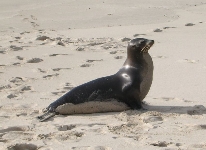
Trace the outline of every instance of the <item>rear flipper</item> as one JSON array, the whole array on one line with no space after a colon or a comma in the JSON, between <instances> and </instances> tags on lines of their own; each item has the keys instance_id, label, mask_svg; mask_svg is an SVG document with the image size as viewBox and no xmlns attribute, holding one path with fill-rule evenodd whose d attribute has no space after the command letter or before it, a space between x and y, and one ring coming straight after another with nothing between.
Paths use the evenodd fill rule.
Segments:
<instances>
[{"instance_id":1,"label":"rear flipper","mask_svg":"<svg viewBox=\"0 0 206 150\"><path fill-rule=\"evenodd\" d=\"M38 118L40 122L42 122L56 115L57 114L54 110L50 110L47 108L44 110L43 111L44 114L40 116L36 117Z\"/></svg>"}]
</instances>

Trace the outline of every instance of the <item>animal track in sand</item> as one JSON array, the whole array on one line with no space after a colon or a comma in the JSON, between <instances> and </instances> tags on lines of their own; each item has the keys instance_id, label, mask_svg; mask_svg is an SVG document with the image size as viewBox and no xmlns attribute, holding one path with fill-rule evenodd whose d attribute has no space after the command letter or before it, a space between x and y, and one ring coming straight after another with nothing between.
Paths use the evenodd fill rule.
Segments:
<instances>
[{"instance_id":1,"label":"animal track in sand","mask_svg":"<svg viewBox=\"0 0 206 150\"><path fill-rule=\"evenodd\" d=\"M37 18L35 16L31 15L31 17L33 20L37 20Z\"/></svg>"},{"instance_id":2,"label":"animal track in sand","mask_svg":"<svg viewBox=\"0 0 206 150\"><path fill-rule=\"evenodd\" d=\"M51 70L55 71L66 70L72 69L70 68L54 68Z\"/></svg>"},{"instance_id":3,"label":"animal track in sand","mask_svg":"<svg viewBox=\"0 0 206 150\"><path fill-rule=\"evenodd\" d=\"M22 83L27 82L31 80L34 80L34 78L18 77L13 77L13 78L9 80L11 82L16 84L17 83Z\"/></svg>"},{"instance_id":4,"label":"animal track in sand","mask_svg":"<svg viewBox=\"0 0 206 150\"><path fill-rule=\"evenodd\" d=\"M43 61L43 59L37 58L33 58L29 60L28 59L27 63L38 63Z\"/></svg>"},{"instance_id":5,"label":"animal track in sand","mask_svg":"<svg viewBox=\"0 0 206 150\"><path fill-rule=\"evenodd\" d=\"M46 73L48 72L40 68L37 69L42 73Z\"/></svg>"},{"instance_id":6,"label":"animal track in sand","mask_svg":"<svg viewBox=\"0 0 206 150\"><path fill-rule=\"evenodd\" d=\"M162 32L164 30L162 30L158 28L157 28L152 31L154 32Z\"/></svg>"},{"instance_id":7,"label":"animal track in sand","mask_svg":"<svg viewBox=\"0 0 206 150\"><path fill-rule=\"evenodd\" d=\"M64 85L63 89L70 90L74 88L72 85L73 84L67 83L65 83L65 87Z\"/></svg>"},{"instance_id":8,"label":"animal track in sand","mask_svg":"<svg viewBox=\"0 0 206 150\"><path fill-rule=\"evenodd\" d=\"M84 51L84 47L79 47L75 50L78 51Z\"/></svg>"},{"instance_id":9,"label":"animal track in sand","mask_svg":"<svg viewBox=\"0 0 206 150\"><path fill-rule=\"evenodd\" d=\"M163 121L163 118L160 116L146 116L143 118L143 122L148 123L160 121Z\"/></svg>"},{"instance_id":10,"label":"animal track in sand","mask_svg":"<svg viewBox=\"0 0 206 150\"><path fill-rule=\"evenodd\" d=\"M120 40L123 42L127 42L131 40L130 38L126 38L126 37Z\"/></svg>"},{"instance_id":11,"label":"animal track in sand","mask_svg":"<svg viewBox=\"0 0 206 150\"><path fill-rule=\"evenodd\" d=\"M14 127L9 127L5 129L0 130L0 133L6 133L12 131L28 131L29 129L29 127L27 126L12 126Z\"/></svg>"},{"instance_id":12,"label":"animal track in sand","mask_svg":"<svg viewBox=\"0 0 206 150\"><path fill-rule=\"evenodd\" d=\"M9 84L7 85L5 85L0 87L0 91L5 89L9 89L13 87Z\"/></svg>"},{"instance_id":13,"label":"animal track in sand","mask_svg":"<svg viewBox=\"0 0 206 150\"><path fill-rule=\"evenodd\" d=\"M52 93L52 94L57 95L61 95L69 90L73 89L74 87L69 83L65 83L64 88L63 86L63 90L61 89L56 89L61 91L53 92ZM66 91L65 92L65 90L66 90Z\"/></svg>"},{"instance_id":14,"label":"animal track in sand","mask_svg":"<svg viewBox=\"0 0 206 150\"><path fill-rule=\"evenodd\" d=\"M147 34L134 34L133 37L135 37L143 35L145 36Z\"/></svg>"},{"instance_id":15,"label":"animal track in sand","mask_svg":"<svg viewBox=\"0 0 206 150\"><path fill-rule=\"evenodd\" d=\"M173 97L162 97L158 98L152 98L155 99L167 101L179 101L188 102L192 102L192 101L179 98Z\"/></svg>"},{"instance_id":16,"label":"animal track in sand","mask_svg":"<svg viewBox=\"0 0 206 150\"><path fill-rule=\"evenodd\" d=\"M124 57L122 56L116 56L113 58L118 59L122 59Z\"/></svg>"},{"instance_id":17,"label":"animal track in sand","mask_svg":"<svg viewBox=\"0 0 206 150\"><path fill-rule=\"evenodd\" d=\"M173 143L169 143L164 141L159 141L157 142L149 144L154 146L161 147L166 147L171 144Z\"/></svg>"},{"instance_id":18,"label":"animal track in sand","mask_svg":"<svg viewBox=\"0 0 206 150\"><path fill-rule=\"evenodd\" d=\"M11 50L15 51L24 50L22 49L24 48L20 47L14 45L12 45L8 48Z\"/></svg>"},{"instance_id":19,"label":"animal track in sand","mask_svg":"<svg viewBox=\"0 0 206 150\"><path fill-rule=\"evenodd\" d=\"M63 132L59 131L60 132L55 132L47 134L40 134L36 137L39 139L47 139L52 140L50 139L55 139L59 141L75 140L80 140L84 134L83 132L71 131L72 130L67 130Z\"/></svg>"},{"instance_id":20,"label":"animal track in sand","mask_svg":"<svg viewBox=\"0 0 206 150\"><path fill-rule=\"evenodd\" d=\"M111 51L110 54L116 54L118 52L116 51Z\"/></svg>"},{"instance_id":21,"label":"animal track in sand","mask_svg":"<svg viewBox=\"0 0 206 150\"><path fill-rule=\"evenodd\" d=\"M40 36L35 39L37 40L44 41L51 38L48 38L50 37L45 36Z\"/></svg>"},{"instance_id":22,"label":"animal track in sand","mask_svg":"<svg viewBox=\"0 0 206 150\"><path fill-rule=\"evenodd\" d=\"M91 64L84 64L80 65L80 67L89 67L93 65Z\"/></svg>"},{"instance_id":23,"label":"animal track in sand","mask_svg":"<svg viewBox=\"0 0 206 150\"><path fill-rule=\"evenodd\" d=\"M190 147L200 150L198 149L202 150L205 150L206 148L206 143L202 144L194 144L190 146Z\"/></svg>"},{"instance_id":24,"label":"animal track in sand","mask_svg":"<svg viewBox=\"0 0 206 150\"><path fill-rule=\"evenodd\" d=\"M94 147L88 146L83 146L81 147L72 147L72 150L112 150L112 148L104 146L98 146Z\"/></svg>"},{"instance_id":25,"label":"animal track in sand","mask_svg":"<svg viewBox=\"0 0 206 150\"><path fill-rule=\"evenodd\" d=\"M182 60L189 63L193 63L194 64L199 62L199 60L187 59Z\"/></svg>"},{"instance_id":26,"label":"animal track in sand","mask_svg":"<svg viewBox=\"0 0 206 150\"><path fill-rule=\"evenodd\" d=\"M85 62L91 63L95 61L103 61L103 59L99 59L101 60L88 60Z\"/></svg>"},{"instance_id":27,"label":"animal track in sand","mask_svg":"<svg viewBox=\"0 0 206 150\"><path fill-rule=\"evenodd\" d=\"M196 24L190 23L186 23L185 26L194 26Z\"/></svg>"},{"instance_id":28,"label":"animal track in sand","mask_svg":"<svg viewBox=\"0 0 206 150\"><path fill-rule=\"evenodd\" d=\"M52 79L50 78L56 77L60 74L57 73L55 74L54 74L43 76L43 78L48 79Z\"/></svg>"},{"instance_id":29,"label":"animal track in sand","mask_svg":"<svg viewBox=\"0 0 206 150\"><path fill-rule=\"evenodd\" d=\"M52 54L48 56L50 56L50 57L54 56L65 55L69 55L67 54Z\"/></svg>"},{"instance_id":30,"label":"animal track in sand","mask_svg":"<svg viewBox=\"0 0 206 150\"><path fill-rule=\"evenodd\" d=\"M65 131L74 129L76 126L77 125L61 125L63 126L59 126L58 129L60 131Z\"/></svg>"},{"instance_id":31,"label":"animal track in sand","mask_svg":"<svg viewBox=\"0 0 206 150\"><path fill-rule=\"evenodd\" d=\"M175 28L177 27L163 27L163 29Z\"/></svg>"},{"instance_id":32,"label":"animal track in sand","mask_svg":"<svg viewBox=\"0 0 206 150\"><path fill-rule=\"evenodd\" d=\"M24 58L20 56L16 56L16 58L20 60L24 60Z\"/></svg>"},{"instance_id":33,"label":"animal track in sand","mask_svg":"<svg viewBox=\"0 0 206 150\"><path fill-rule=\"evenodd\" d=\"M152 56L152 58L168 58L165 56Z\"/></svg>"},{"instance_id":34,"label":"animal track in sand","mask_svg":"<svg viewBox=\"0 0 206 150\"><path fill-rule=\"evenodd\" d=\"M28 91L32 90L32 87L30 86L25 86L20 90L23 91Z\"/></svg>"},{"instance_id":35,"label":"animal track in sand","mask_svg":"<svg viewBox=\"0 0 206 150\"><path fill-rule=\"evenodd\" d=\"M10 94L6 97L10 99L17 97L19 97L15 94Z\"/></svg>"},{"instance_id":36,"label":"animal track in sand","mask_svg":"<svg viewBox=\"0 0 206 150\"><path fill-rule=\"evenodd\" d=\"M8 150L37 150L38 148L36 145L32 144L20 143L22 144L17 144L7 147Z\"/></svg>"},{"instance_id":37,"label":"animal track in sand","mask_svg":"<svg viewBox=\"0 0 206 150\"><path fill-rule=\"evenodd\" d=\"M57 95L61 95L67 91L60 91L58 92L51 92L52 94Z\"/></svg>"},{"instance_id":38,"label":"animal track in sand","mask_svg":"<svg viewBox=\"0 0 206 150\"><path fill-rule=\"evenodd\" d=\"M140 135L141 131L143 131L143 129L141 125L137 123L125 123L127 124L123 124L115 126L109 126L111 125L107 126L107 127L109 131L115 134L124 136L125 137L129 137L135 139L133 140L137 140L141 137L137 135Z\"/></svg>"},{"instance_id":39,"label":"animal track in sand","mask_svg":"<svg viewBox=\"0 0 206 150\"><path fill-rule=\"evenodd\" d=\"M9 141L17 139L17 138L22 140L31 141L33 138L34 134L25 132L23 131L12 131L5 133L2 137L2 139Z\"/></svg>"}]
</instances>

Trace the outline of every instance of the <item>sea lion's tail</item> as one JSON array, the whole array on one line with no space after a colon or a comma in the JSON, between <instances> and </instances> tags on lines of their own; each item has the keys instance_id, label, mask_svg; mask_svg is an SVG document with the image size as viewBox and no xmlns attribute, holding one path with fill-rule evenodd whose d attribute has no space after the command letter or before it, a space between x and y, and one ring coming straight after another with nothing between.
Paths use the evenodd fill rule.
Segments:
<instances>
[{"instance_id":1,"label":"sea lion's tail","mask_svg":"<svg viewBox=\"0 0 206 150\"><path fill-rule=\"evenodd\" d=\"M51 111L47 109L43 110L44 115L43 113L43 115L37 117L37 120L38 118L40 122L42 122L56 115L57 113L55 111Z\"/></svg>"}]
</instances>

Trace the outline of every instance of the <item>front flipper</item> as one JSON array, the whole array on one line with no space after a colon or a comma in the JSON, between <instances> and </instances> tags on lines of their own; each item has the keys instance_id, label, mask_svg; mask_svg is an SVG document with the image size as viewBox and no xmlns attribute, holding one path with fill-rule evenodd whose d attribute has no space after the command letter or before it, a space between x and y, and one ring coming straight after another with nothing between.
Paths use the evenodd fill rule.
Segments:
<instances>
[{"instance_id":1,"label":"front flipper","mask_svg":"<svg viewBox=\"0 0 206 150\"><path fill-rule=\"evenodd\" d=\"M36 117L38 118L40 122L42 122L56 115L57 113L54 111L48 110L50 109L45 109L43 112L44 114L40 116Z\"/></svg>"}]
</instances>

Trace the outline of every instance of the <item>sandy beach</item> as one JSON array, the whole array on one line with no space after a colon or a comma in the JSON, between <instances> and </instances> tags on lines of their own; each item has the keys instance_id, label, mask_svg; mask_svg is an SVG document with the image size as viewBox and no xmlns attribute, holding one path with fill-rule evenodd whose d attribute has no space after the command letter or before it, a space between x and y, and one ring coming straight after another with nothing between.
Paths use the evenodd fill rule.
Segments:
<instances>
[{"instance_id":1,"label":"sandy beach","mask_svg":"<svg viewBox=\"0 0 206 150\"><path fill-rule=\"evenodd\" d=\"M206 25L206 0L175 0L171 1L153 0L131 0L127 1L121 0L86 0L61 0L39 1L12 0L0 2L0 121L0 150L100 150L206 150L206 144ZM127 45L130 40L138 37L155 40L155 44L149 51L154 63L154 74L152 86L144 101L144 107L148 110L129 110L121 112L69 115L58 115L44 122L40 122L35 118L42 113L42 109L73 88L91 80L116 73L122 66L126 58L126 51Z\"/></svg>"}]
</instances>

